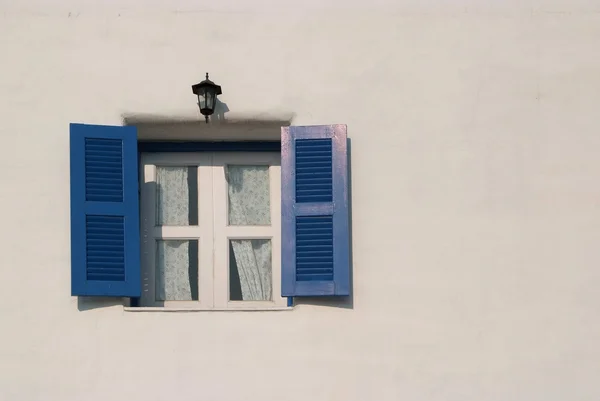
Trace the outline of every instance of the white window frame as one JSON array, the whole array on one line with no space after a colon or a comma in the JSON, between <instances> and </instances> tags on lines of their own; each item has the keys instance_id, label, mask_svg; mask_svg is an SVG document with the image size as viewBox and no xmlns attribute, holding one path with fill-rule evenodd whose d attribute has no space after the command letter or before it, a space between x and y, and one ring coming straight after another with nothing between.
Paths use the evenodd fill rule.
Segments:
<instances>
[{"instance_id":1,"label":"white window frame","mask_svg":"<svg viewBox=\"0 0 600 401\"><path fill-rule=\"evenodd\" d=\"M287 299L281 297L281 161L280 153L268 152L197 152L191 153L143 153L141 157L140 174L141 189L140 193L142 242L141 246L142 294L139 306L169 309L221 310L240 310L279 309L287 307ZM270 239L272 247L272 301L229 301L229 239ZM271 222L271 226L228 226L228 190L225 178L225 169L227 165L269 165ZM198 240L198 287L199 301L156 301L156 243L160 240ZM156 226L156 166L198 166L198 226Z\"/></svg>"}]
</instances>

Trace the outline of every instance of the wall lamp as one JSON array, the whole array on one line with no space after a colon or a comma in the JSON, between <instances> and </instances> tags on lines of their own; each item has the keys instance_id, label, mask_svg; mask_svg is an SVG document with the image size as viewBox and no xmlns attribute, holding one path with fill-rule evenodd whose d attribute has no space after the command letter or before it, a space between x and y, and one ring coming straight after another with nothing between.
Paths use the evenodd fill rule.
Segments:
<instances>
[{"instance_id":1,"label":"wall lamp","mask_svg":"<svg viewBox=\"0 0 600 401\"><path fill-rule=\"evenodd\" d=\"M210 74L206 73L206 79L199 83L192 86L193 93L197 95L198 99L198 105L200 109L201 114L205 116L206 124L209 120L209 116L213 114L215 108L217 95L222 95L221 86L217 85L209 79L209 75Z\"/></svg>"}]
</instances>

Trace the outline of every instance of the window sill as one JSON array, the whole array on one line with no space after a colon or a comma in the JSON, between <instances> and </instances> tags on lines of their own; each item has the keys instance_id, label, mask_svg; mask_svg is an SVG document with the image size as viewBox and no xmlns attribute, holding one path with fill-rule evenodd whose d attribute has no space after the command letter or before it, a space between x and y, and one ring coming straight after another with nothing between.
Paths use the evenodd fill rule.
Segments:
<instances>
[{"instance_id":1,"label":"window sill","mask_svg":"<svg viewBox=\"0 0 600 401\"><path fill-rule=\"evenodd\" d=\"M263 307L229 308L212 308L212 309L196 307L126 307L124 307L124 312L254 312L277 311L284 311L293 310L295 307Z\"/></svg>"}]
</instances>

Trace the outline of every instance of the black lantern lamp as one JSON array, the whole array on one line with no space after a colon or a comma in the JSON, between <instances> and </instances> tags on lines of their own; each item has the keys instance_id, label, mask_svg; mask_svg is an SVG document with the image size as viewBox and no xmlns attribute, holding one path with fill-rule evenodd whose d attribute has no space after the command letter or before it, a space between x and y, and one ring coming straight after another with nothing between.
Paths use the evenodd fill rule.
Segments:
<instances>
[{"instance_id":1,"label":"black lantern lamp","mask_svg":"<svg viewBox=\"0 0 600 401\"><path fill-rule=\"evenodd\" d=\"M197 95L198 99L198 105L200 109L201 114L205 116L206 123L208 123L209 116L213 114L215 108L217 95L222 94L221 87L208 79L210 74L206 73L206 79L199 83L192 86L193 93Z\"/></svg>"}]
</instances>

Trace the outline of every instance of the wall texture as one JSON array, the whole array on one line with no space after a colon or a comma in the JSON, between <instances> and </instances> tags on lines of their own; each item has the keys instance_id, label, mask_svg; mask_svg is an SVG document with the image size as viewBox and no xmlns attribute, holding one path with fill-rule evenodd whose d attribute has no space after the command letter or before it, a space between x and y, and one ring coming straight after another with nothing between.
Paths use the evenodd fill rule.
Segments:
<instances>
[{"instance_id":1,"label":"wall texture","mask_svg":"<svg viewBox=\"0 0 600 401\"><path fill-rule=\"evenodd\" d=\"M365 2L264 0L245 3L180 0L163 6L158 1L60 2L1 0L0 5L0 156L1 262L0 400L86 400L363 401L367 400L456 401L470 400L593 401L600 399L597 374L600 369L600 250L600 140L597 104L600 100L600 3L591 1L375 1ZM347 123L352 143L354 297L352 308L306 303L289 312L239 313L132 313L111 302L85 303L70 297L68 122L120 124L123 112L198 115L190 87L208 72L222 87L231 116L296 113L293 124Z\"/></svg>"}]
</instances>

